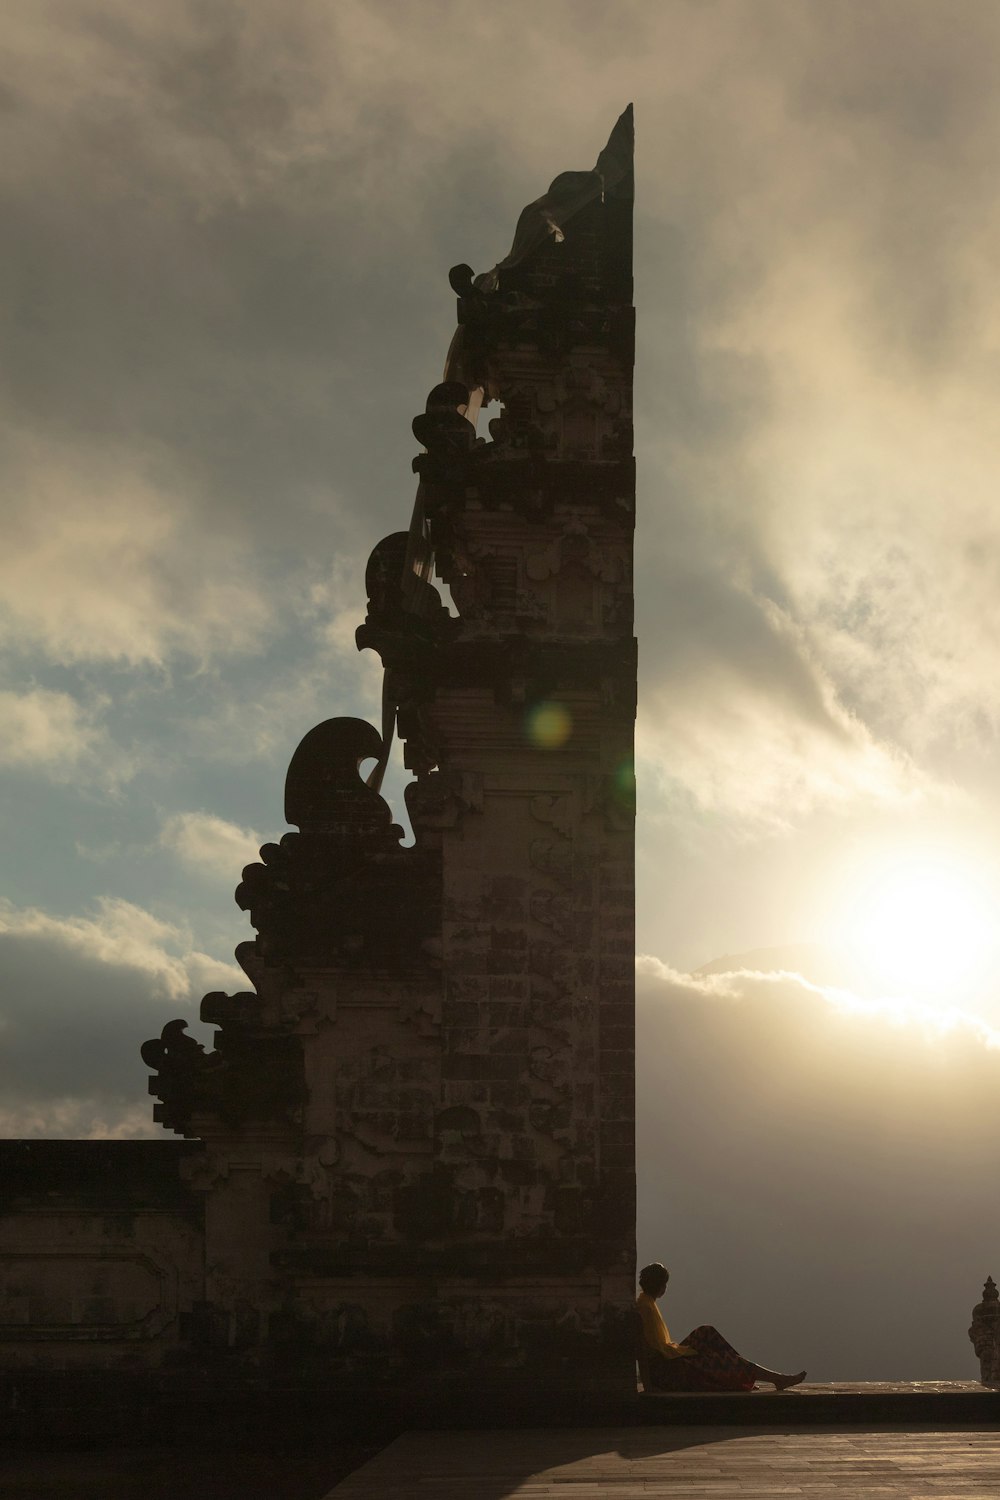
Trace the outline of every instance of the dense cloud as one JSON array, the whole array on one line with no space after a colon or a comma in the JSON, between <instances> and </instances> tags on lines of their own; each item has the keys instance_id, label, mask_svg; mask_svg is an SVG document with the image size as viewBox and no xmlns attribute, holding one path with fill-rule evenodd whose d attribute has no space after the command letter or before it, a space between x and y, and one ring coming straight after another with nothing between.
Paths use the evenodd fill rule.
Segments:
<instances>
[{"instance_id":1,"label":"dense cloud","mask_svg":"<svg viewBox=\"0 0 1000 1500\"><path fill-rule=\"evenodd\" d=\"M19 510L0 588L12 642L56 661L165 662L254 653L304 615L267 672L309 672L307 641L323 631L322 562L345 552L357 567L379 530L406 518L410 416L440 364L451 314L443 271L455 258L486 264L504 249L517 208L558 167L589 158L627 93L636 95L639 125L640 453L643 511L644 750L700 807L763 823L834 801L893 801L921 785L907 759L960 720L968 735L994 721L993 569L997 538L986 485L993 454L976 422L992 395L987 355L996 215L985 192L996 19L970 5L959 27L932 5L863 5L793 9L781 4L580 7L470 13L455 6L284 6L130 7L37 6L11 26L5 197L12 298L5 399L13 433L4 485ZM723 741L744 742L742 778L718 767ZM964 543L940 566L943 523ZM559 56L559 90L544 86L552 57Z\"/></svg>"},{"instance_id":2,"label":"dense cloud","mask_svg":"<svg viewBox=\"0 0 1000 1500\"><path fill-rule=\"evenodd\" d=\"M198 1000L208 988L238 987L243 976L233 964L223 964L192 947L190 934L125 901L103 899L94 914L56 920L39 911L0 906L0 954L5 980L0 1036L0 1121L4 1135L155 1135L146 1088L147 1073L137 1049L175 1015L196 1023Z\"/></svg>"}]
</instances>

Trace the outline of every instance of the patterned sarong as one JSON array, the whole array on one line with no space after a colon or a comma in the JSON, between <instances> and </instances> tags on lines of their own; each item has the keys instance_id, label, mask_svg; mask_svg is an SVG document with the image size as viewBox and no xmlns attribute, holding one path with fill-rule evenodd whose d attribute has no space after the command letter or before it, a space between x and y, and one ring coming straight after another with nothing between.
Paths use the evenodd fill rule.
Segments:
<instances>
[{"instance_id":1,"label":"patterned sarong","mask_svg":"<svg viewBox=\"0 0 1000 1500\"><path fill-rule=\"evenodd\" d=\"M681 1341L698 1352L693 1356L667 1358L655 1352L650 1352L650 1375L653 1388L660 1390L697 1391L748 1391L753 1389L755 1366L744 1358L711 1326L701 1325Z\"/></svg>"}]
</instances>

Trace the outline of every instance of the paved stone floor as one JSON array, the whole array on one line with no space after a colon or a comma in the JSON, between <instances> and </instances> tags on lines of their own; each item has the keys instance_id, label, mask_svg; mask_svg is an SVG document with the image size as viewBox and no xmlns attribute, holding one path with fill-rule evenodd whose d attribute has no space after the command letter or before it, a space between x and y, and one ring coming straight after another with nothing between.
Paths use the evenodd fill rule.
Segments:
<instances>
[{"instance_id":1,"label":"paved stone floor","mask_svg":"<svg viewBox=\"0 0 1000 1500\"><path fill-rule=\"evenodd\" d=\"M851 1500L1000 1500L1000 1430L859 1430L828 1427L818 1431L751 1428L656 1428L407 1433L329 1492L328 1500L555 1500L636 1500L663 1496L675 1500L787 1500L794 1496Z\"/></svg>"},{"instance_id":2,"label":"paved stone floor","mask_svg":"<svg viewBox=\"0 0 1000 1500\"><path fill-rule=\"evenodd\" d=\"M239 1424L212 1430L210 1447L196 1429L186 1438L166 1421L155 1436L124 1445L95 1440L91 1445L20 1440L0 1446L0 1500L330 1500L625 1500L658 1496L675 1500L784 1500L794 1496L854 1500L1000 1500L1000 1398L972 1381L803 1386L780 1397L767 1390L738 1396L642 1398L638 1424L616 1425L610 1413L603 1427L407 1432L385 1448L391 1429L383 1415L337 1433L328 1425L306 1422L296 1438L286 1424L277 1433Z\"/></svg>"}]
</instances>

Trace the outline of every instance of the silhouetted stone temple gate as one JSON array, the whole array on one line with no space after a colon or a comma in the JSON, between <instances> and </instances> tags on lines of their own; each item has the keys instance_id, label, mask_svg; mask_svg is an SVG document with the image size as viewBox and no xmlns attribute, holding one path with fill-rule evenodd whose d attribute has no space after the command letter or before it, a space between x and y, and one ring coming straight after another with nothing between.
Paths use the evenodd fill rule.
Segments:
<instances>
[{"instance_id":1,"label":"silhouetted stone temple gate","mask_svg":"<svg viewBox=\"0 0 1000 1500\"><path fill-rule=\"evenodd\" d=\"M520 217L511 254L485 276L454 268L459 318L444 377L416 419L418 496L410 525L376 546L367 569L368 613L357 637L385 666L382 729L352 718L329 719L305 735L287 770L285 836L245 870L236 898L258 933L236 951L253 990L205 996L200 1015L219 1029L208 1054L173 1020L144 1048L157 1120L187 1142L4 1143L2 1166L16 1189L4 1221L7 1368L49 1364L157 1369L195 1360L228 1369L320 1371L326 1387L602 1393L634 1391L631 1320L634 1291L634 721L637 669L632 621L632 110L621 116L593 171L564 173ZM378 789L394 732L403 740L414 845L406 848ZM493 406L488 439L475 432L479 406ZM433 576L449 584L457 615L442 605Z\"/></svg>"}]
</instances>

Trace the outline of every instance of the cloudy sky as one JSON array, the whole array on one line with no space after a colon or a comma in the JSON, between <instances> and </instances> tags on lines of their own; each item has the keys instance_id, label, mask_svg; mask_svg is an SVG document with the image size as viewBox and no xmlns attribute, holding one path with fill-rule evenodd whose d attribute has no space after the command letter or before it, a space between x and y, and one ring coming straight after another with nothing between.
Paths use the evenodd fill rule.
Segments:
<instances>
[{"instance_id":1,"label":"cloudy sky","mask_svg":"<svg viewBox=\"0 0 1000 1500\"><path fill-rule=\"evenodd\" d=\"M673 1265L671 1324L715 1321L765 1363L808 1364L816 1378L965 1376L974 1372L964 1329L986 1273L1000 1271L1000 1201L987 1191L1000 1124L1000 957L992 915L1000 896L1000 511L994 498L1000 385L999 10L987 0L558 0L473 7L434 0L256 0L252 3L11 0L0 24L3 542L0 558L0 773L4 781L0 1134L153 1134L137 1044L212 988L241 983L231 952L249 931L230 894L259 841L281 834L283 768L304 731L330 714L376 714L379 664L353 650L370 545L407 521L412 494L410 421L438 376L454 318L448 266L490 267L507 249L517 213L561 169L590 167L620 109L636 101L636 218L639 714L640 1255Z\"/></svg>"}]
</instances>

